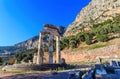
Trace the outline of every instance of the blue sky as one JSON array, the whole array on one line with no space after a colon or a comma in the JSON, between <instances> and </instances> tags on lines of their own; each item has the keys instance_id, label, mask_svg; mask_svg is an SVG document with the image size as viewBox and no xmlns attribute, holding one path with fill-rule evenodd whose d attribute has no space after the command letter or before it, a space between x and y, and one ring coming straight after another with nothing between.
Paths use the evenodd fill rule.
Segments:
<instances>
[{"instance_id":1,"label":"blue sky","mask_svg":"<svg viewBox=\"0 0 120 79\"><path fill-rule=\"evenodd\" d=\"M43 24L52 24L56 26L60 26L61 25L66 27L75 20L76 15L79 13L82 8L88 4L91 0L0 0L0 46L8 46L13 45L20 42L24 41L30 38L39 34L39 30L40 32L43 28Z\"/></svg>"}]
</instances>

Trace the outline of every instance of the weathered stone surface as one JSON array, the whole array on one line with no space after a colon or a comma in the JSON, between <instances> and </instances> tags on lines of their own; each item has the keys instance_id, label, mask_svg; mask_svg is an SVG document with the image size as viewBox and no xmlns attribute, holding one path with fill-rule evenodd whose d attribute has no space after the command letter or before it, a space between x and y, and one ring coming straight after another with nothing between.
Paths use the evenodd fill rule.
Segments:
<instances>
[{"instance_id":1,"label":"weathered stone surface","mask_svg":"<svg viewBox=\"0 0 120 79\"><path fill-rule=\"evenodd\" d=\"M61 58L65 58L65 59L67 63L70 62L78 62L85 61L88 62L86 61L92 62L90 61L94 62L98 61L98 58L101 57L109 58L112 57L120 57L120 52L119 54L120 48L120 44L114 44L116 45L112 45L101 48L90 50L84 50L72 52L68 50L65 50L61 52Z\"/></svg>"},{"instance_id":2,"label":"weathered stone surface","mask_svg":"<svg viewBox=\"0 0 120 79\"><path fill-rule=\"evenodd\" d=\"M27 64L19 64L7 65L2 67L2 71L13 71L11 72L18 71L28 71L32 70L37 71L35 70L39 71L52 70L50 69L55 70L58 68L61 68L66 67L64 65L60 64L44 64L40 65L30 64L25 63Z\"/></svg>"},{"instance_id":3,"label":"weathered stone surface","mask_svg":"<svg viewBox=\"0 0 120 79\"><path fill-rule=\"evenodd\" d=\"M91 0L91 1L86 7L81 10L81 11L77 16L74 22L68 26L68 27L64 35L65 36L71 35L81 32L81 28L84 28L84 30L90 30L90 28L93 24L97 23L102 22L108 19L112 19L115 15L120 13L120 0Z\"/></svg>"}]
</instances>

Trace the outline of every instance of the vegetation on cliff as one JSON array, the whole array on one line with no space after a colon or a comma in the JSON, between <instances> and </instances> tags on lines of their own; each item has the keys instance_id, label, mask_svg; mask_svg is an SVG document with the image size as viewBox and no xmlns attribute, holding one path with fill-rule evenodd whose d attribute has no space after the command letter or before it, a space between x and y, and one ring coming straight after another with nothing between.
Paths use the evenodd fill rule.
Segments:
<instances>
[{"instance_id":1,"label":"vegetation on cliff","mask_svg":"<svg viewBox=\"0 0 120 79\"><path fill-rule=\"evenodd\" d=\"M101 23L94 24L91 28L91 29L92 30L86 31L81 32L76 35L72 36L64 37L61 39L61 49L63 49L67 47L68 48L75 48L82 42L84 42L89 45L97 42L106 42L114 38L120 37L120 15L118 14L117 16L112 19L109 19ZM84 31L84 28L83 29Z\"/></svg>"},{"instance_id":2,"label":"vegetation on cliff","mask_svg":"<svg viewBox=\"0 0 120 79\"><path fill-rule=\"evenodd\" d=\"M118 14L120 14L120 0L101 0L103 1L99 0L91 0L89 4L80 11L76 17L76 19L70 24L66 30L66 33L65 31L64 36L68 36L77 34L83 30L81 28L85 28L84 30L90 30L91 28L94 24L103 22L109 19L113 19L113 17L114 17Z\"/></svg>"},{"instance_id":3,"label":"vegetation on cliff","mask_svg":"<svg viewBox=\"0 0 120 79\"><path fill-rule=\"evenodd\" d=\"M22 61L27 62L30 60L31 62L32 60L35 52L36 54L37 50L38 49L32 49L30 50L25 51L18 53L16 53L15 58L18 62Z\"/></svg>"}]
</instances>

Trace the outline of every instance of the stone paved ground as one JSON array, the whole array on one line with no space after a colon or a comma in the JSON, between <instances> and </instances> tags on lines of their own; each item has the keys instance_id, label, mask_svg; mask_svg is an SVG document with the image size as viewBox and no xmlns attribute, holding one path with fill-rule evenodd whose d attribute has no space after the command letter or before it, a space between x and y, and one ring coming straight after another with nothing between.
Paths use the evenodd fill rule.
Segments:
<instances>
[{"instance_id":1,"label":"stone paved ground","mask_svg":"<svg viewBox=\"0 0 120 79\"><path fill-rule=\"evenodd\" d=\"M53 75L49 73L43 73L45 74L41 73L30 73L22 74L18 74L10 76L8 76L0 77L0 79L68 79L69 74L67 73L69 72L59 72L58 74L54 75Z\"/></svg>"},{"instance_id":2,"label":"stone paved ground","mask_svg":"<svg viewBox=\"0 0 120 79\"><path fill-rule=\"evenodd\" d=\"M66 70L66 71L58 72L57 74L54 75L51 72L28 72L28 73L16 74L16 73L3 73L3 72L0 72L0 79L68 79L69 76L69 71L70 73L74 71L81 71L81 69ZM113 78L112 79L114 78L114 79L120 79L115 76L115 78L113 76L115 75L112 76ZM102 79L108 79L108 78L102 78ZM79 78L74 78L74 79L79 79ZM108 76L105 76L108 77ZM73 79L73 78L70 78ZM86 78L87 79L87 78ZM111 78L110 79L111 79Z\"/></svg>"},{"instance_id":3,"label":"stone paved ground","mask_svg":"<svg viewBox=\"0 0 120 79\"><path fill-rule=\"evenodd\" d=\"M23 74L18 73L14 73L4 72L0 71L0 79L68 79L69 74L68 73L73 70L66 70L64 71L58 72L58 74L54 75L53 75L49 72L40 72L34 71L36 72L32 71L27 73L21 73ZM81 66L76 69L72 69L75 70L88 70L92 67L88 67L84 68Z\"/></svg>"}]
</instances>

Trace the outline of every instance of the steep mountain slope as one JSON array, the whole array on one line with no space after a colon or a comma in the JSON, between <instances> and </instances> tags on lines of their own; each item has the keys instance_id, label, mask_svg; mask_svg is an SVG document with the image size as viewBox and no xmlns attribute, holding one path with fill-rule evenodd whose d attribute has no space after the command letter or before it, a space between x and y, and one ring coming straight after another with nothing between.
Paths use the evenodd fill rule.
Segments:
<instances>
[{"instance_id":1,"label":"steep mountain slope","mask_svg":"<svg viewBox=\"0 0 120 79\"><path fill-rule=\"evenodd\" d=\"M35 36L23 42L16 44L15 43L15 47L28 49L32 49L37 48L39 36Z\"/></svg>"},{"instance_id":2,"label":"steep mountain slope","mask_svg":"<svg viewBox=\"0 0 120 79\"><path fill-rule=\"evenodd\" d=\"M92 0L86 7L81 10L81 11L77 16L74 22L68 26L68 27L64 35L65 36L73 35L74 33L74 35L82 31L80 30L84 28L84 30L90 30L91 26L94 24L98 23L103 22L108 19L112 19L114 17L118 14L120 14L120 0Z\"/></svg>"}]
</instances>

